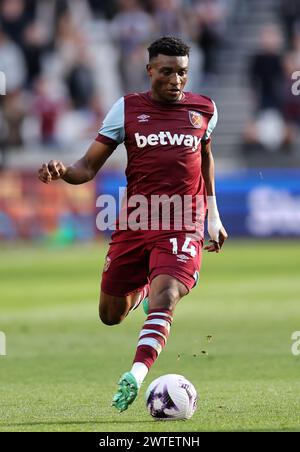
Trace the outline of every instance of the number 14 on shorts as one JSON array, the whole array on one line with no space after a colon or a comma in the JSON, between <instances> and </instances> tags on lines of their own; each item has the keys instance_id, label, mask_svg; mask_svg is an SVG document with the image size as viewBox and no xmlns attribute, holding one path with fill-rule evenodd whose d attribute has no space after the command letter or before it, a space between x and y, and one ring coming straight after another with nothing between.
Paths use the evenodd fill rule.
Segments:
<instances>
[{"instance_id":1,"label":"number 14 on shorts","mask_svg":"<svg viewBox=\"0 0 300 452\"><path fill-rule=\"evenodd\" d=\"M190 245L191 240L192 240L191 237L186 237L182 247L181 252L185 252L190 254L193 257L195 257L197 253L196 250L195 246L193 245ZM178 252L178 241L176 237L175 238L171 238L169 239L173 247L172 252L173 254L177 254Z\"/></svg>"}]
</instances>

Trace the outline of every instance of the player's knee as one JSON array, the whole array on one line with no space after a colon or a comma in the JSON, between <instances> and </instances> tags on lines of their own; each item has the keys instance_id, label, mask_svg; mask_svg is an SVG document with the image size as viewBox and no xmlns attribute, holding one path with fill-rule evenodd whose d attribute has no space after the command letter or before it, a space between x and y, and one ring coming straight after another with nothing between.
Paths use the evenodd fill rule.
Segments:
<instances>
[{"instance_id":1,"label":"player's knee","mask_svg":"<svg viewBox=\"0 0 300 452\"><path fill-rule=\"evenodd\" d=\"M101 307L101 304L99 307L99 317L101 322L108 326L111 326L116 325L122 322L123 318L124 317L117 312L114 312L108 309Z\"/></svg>"},{"instance_id":2,"label":"player's knee","mask_svg":"<svg viewBox=\"0 0 300 452\"><path fill-rule=\"evenodd\" d=\"M122 316L117 315L113 315L109 313L105 312L102 312L100 309L99 313L99 317L102 323L103 323L108 326L111 326L116 325L122 322L123 319Z\"/></svg>"},{"instance_id":3,"label":"player's knee","mask_svg":"<svg viewBox=\"0 0 300 452\"><path fill-rule=\"evenodd\" d=\"M159 308L171 310L171 311L174 310L176 305L180 298L179 291L174 288L170 287L166 287L166 288L160 291L156 296L152 297L151 301L150 301L152 310L154 308Z\"/></svg>"},{"instance_id":4,"label":"player's knee","mask_svg":"<svg viewBox=\"0 0 300 452\"><path fill-rule=\"evenodd\" d=\"M99 305L99 315L100 321L106 325L111 326L116 325L120 323L124 320L125 316L124 308L123 304L123 300L112 296L107 295L101 291Z\"/></svg>"}]
</instances>

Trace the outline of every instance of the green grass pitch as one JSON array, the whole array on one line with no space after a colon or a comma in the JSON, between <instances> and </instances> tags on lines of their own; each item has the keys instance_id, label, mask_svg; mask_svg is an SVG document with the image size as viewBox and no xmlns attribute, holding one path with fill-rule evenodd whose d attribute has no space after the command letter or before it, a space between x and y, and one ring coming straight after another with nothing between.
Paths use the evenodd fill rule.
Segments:
<instances>
[{"instance_id":1,"label":"green grass pitch","mask_svg":"<svg viewBox=\"0 0 300 452\"><path fill-rule=\"evenodd\" d=\"M139 332L144 320L142 309L129 316L123 324L112 327L103 326L98 320L98 296L100 277L106 246L98 244L59 248L40 247L19 249L2 246L0 253L0 330L6 334L8 356L0 356L0 431L88 431L107 432L152 431L157 432L188 431L300 431L300 357L291 354L292 332L300 330L299 282L299 266L300 244L294 241L246 242L229 241L220 255L205 254L200 283L178 306L167 346L147 377L136 402L128 411L121 414L109 407L119 376L130 368ZM148 384L157 377L167 373L180 373L193 382L199 394L198 409L190 421L154 422L145 410L144 396Z\"/></svg>"}]
</instances>

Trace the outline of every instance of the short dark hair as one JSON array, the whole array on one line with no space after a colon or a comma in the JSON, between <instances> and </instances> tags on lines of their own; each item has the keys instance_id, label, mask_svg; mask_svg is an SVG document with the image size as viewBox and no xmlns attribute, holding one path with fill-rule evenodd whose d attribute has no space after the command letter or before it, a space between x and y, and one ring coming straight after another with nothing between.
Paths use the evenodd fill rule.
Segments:
<instances>
[{"instance_id":1,"label":"short dark hair","mask_svg":"<svg viewBox=\"0 0 300 452\"><path fill-rule=\"evenodd\" d=\"M160 38L152 43L148 48L149 56L149 61L154 58L160 54L172 56L189 56L190 47L184 43L181 39L174 37L165 36L165 37Z\"/></svg>"}]
</instances>

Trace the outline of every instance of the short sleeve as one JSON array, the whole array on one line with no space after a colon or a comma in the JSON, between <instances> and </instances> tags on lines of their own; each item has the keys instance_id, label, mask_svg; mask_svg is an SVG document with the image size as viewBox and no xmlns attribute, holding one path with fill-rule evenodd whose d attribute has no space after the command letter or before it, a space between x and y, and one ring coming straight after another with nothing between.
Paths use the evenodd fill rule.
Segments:
<instances>
[{"instance_id":1,"label":"short sleeve","mask_svg":"<svg viewBox=\"0 0 300 452\"><path fill-rule=\"evenodd\" d=\"M115 143L117 145L123 142L125 137L124 114L124 96L117 101L113 105L107 114L99 131L96 140L102 142L106 144L111 144Z\"/></svg>"},{"instance_id":2,"label":"short sleeve","mask_svg":"<svg viewBox=\"0 0 300 452\"><path fill-rule=\"evenodd\" d=\"M214 111L213 115L209 121L208 124L206 131L203 137L204 142L205 141L208 141L210 138L211 134L215 128L218 120L218 113L216 105L214 101L212 99L212 102L214 106Z\"/></svg>"}]
</instances>

